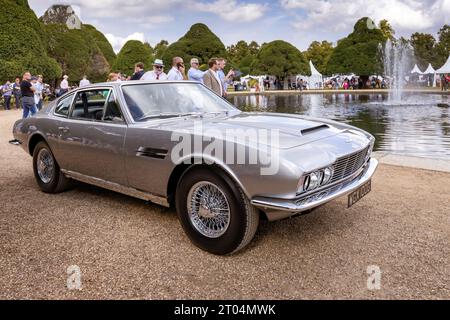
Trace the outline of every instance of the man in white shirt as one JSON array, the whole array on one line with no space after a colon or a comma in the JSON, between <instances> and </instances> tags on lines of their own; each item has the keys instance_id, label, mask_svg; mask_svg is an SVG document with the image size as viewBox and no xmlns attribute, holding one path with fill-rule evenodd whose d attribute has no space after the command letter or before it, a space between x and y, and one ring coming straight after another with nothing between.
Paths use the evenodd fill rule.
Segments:
<instances>
[{"instance_id":1,"label":"man in white shirt","mask_svg":"<svg viewBox=\"0 0 450 320\"><path fill-rule=\"evenodd\" d=\"M69 78L66 74L65 76L64 74L63 79L60 84L60 89L58 97L63 95L69 91L69 87L68 78Z\"/></svg>"},{"instance_id":2,"label":"man in white shirt","mask_svg":"<svg viewBox=\"0 0 450 320\"><path fill-rule=\"evenodd\" d=\"M167 80L167 74L164 73L164 65L162 60L157 58L153 64L153 71L149 71L144 74L141 78L140 80L144 80L151 81L159 80L164 81L162 80Z\"/></svg>"},{"instance_id":3,"label":"man in white shirt","mask_svg":"<svg viewBox=\"0 0 450 320\"><path fill-rule=\"evenodd\" d=\"M89 80L88 80L86 75L84 75L82 80L80 82L79 87L83 87L88 86L91 84Z\"/></svg>"},{"instance_id":4,"label":"man in white shirt","mask_svg":"<svg viewBox=\"0 0 450 320\"><path fill-rule=\"evenodd\" d=\"M169 71L168 76L168 80L174 81L178 81L187 80L187 76L186 76L184 63L183 59L179 57L175 57L172 61L172 69Z\"/></svg>"}]
</instances>

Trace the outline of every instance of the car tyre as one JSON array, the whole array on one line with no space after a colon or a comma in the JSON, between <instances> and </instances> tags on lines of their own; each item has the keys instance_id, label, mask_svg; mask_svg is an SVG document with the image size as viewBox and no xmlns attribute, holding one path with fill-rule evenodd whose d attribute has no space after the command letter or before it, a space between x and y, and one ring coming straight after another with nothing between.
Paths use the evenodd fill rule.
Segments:
<instances>
[{"instance_id":1,"label":"car tyre","mask_svg":"<svg viewBox=\"0 0 450 320\"><path fill-rule=\"evenodd\" d=\"M176 192L176 204L177 212L181 225L192 242L201 249L216 255L223 255L235 253L248 245L254 237L259 225L259 211L252 205L247 197L243 192L229 177L224 174L214 172L207 166L190 168L180 179Z\"/></svg>"},{"instance_id":2,"label":"car tyre","mask_svg":"<svg viewBox=\"0 0 450 320\"><path fill-rule=\"evenodd\" d=\"M46 193L59 193L68 189L71 185L71 179L67 178L61 171L59 166L50 148L46 142L40 141L36 146L33 152L33 168L35 177L38 185L41 190Z\"/></svg>"}]
</instances>

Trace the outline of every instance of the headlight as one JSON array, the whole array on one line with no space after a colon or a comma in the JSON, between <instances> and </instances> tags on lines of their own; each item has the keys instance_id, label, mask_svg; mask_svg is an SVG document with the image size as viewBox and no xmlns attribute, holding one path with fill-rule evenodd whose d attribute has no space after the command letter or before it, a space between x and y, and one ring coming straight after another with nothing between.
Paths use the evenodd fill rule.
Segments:
<instances>
[{"instance_id":1,"label":"headlight","mask_svg":"<svg viewBox=\"0 0 450 320\"><path fill-rule=\"evenodd\" d=\"M329 183L331 180L334 172L333 167L326 167L328 168L321 169L307 175L303 177L301 181L303 181L302 188L299 188L300 193L302 190L303 192L310 191L314 190Z\"/></svg>"},{"instance_id":2,"label":"headlight","mask_svg":"<svg viewBox=\"0 0 450 320\"><path fill-rule=\"evenodd\" d=\"M309 190L313 190L317 188L320 184L321 180L321 176L320 172L315 172L310 174L310 179Z\"/></svg>"},{"instance_id":3,"label":"headlight","mask_svg":"<svg viewBox=\"0 0 450 320\"><path fill-rule=\"evenodd\" d=\"M321 185L325 185L329 183L333 175L333 169L332 167L328 167L323 170L323 177Z\"/></svg>"}]
</instances>

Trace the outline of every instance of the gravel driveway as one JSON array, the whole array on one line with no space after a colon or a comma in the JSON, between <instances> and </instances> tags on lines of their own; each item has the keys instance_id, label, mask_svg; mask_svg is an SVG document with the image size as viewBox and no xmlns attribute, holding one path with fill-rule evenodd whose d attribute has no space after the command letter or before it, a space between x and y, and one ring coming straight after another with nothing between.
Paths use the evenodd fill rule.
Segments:
<instances>
[{"instance_id":1,"label":"gravel driveway","mask_svg":"<svg viewBox=\"0 0 450 320\"><path fill-rule=\"evenodd\" d=\"M450 298L450 174L391 166L381 165L374 178L372 193L351 209L346 210L346 199L339 199L306 216L273 223L263 222L255 239L247 249L234 256L217 257L201 251L191 244L181 229L174 211L102 189L81 184L72 190L58 195L47 195L39 191L33 177L31 159L21 148L9 144L12 124L20 115L18 111L0 112L0 299L219 299L388 299L413 298L436 299ZM73 265L80 267L82 290L67 290L67 268ZM378 266L381 271L380 290L368 290L368 266Z\"/></svg>"}]
</instances>

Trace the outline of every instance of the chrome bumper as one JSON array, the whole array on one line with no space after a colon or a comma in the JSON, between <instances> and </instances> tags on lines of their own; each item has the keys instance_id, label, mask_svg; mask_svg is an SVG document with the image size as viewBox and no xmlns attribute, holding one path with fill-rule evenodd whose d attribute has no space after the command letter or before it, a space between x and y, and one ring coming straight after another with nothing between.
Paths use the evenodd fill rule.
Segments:
<instances>
[{"instance_id":1,"label":"chrome bumper","mask_svg":"<svg viewBox=\"0 0 450 320\"><path fill-rule=\"evenodd\" d=\"M375 159L370 159L361 173L359 173L357 177L353 178L316 193L308 196L299 197L294 199L283 199L260 197L254 197L251 201L252 204L265 212L270 222L273 221L284 219L312 209L324 204L332 200L350 193L356 190L370 180L378 167L378 161Z\"/></svg>"}]
</instances>

